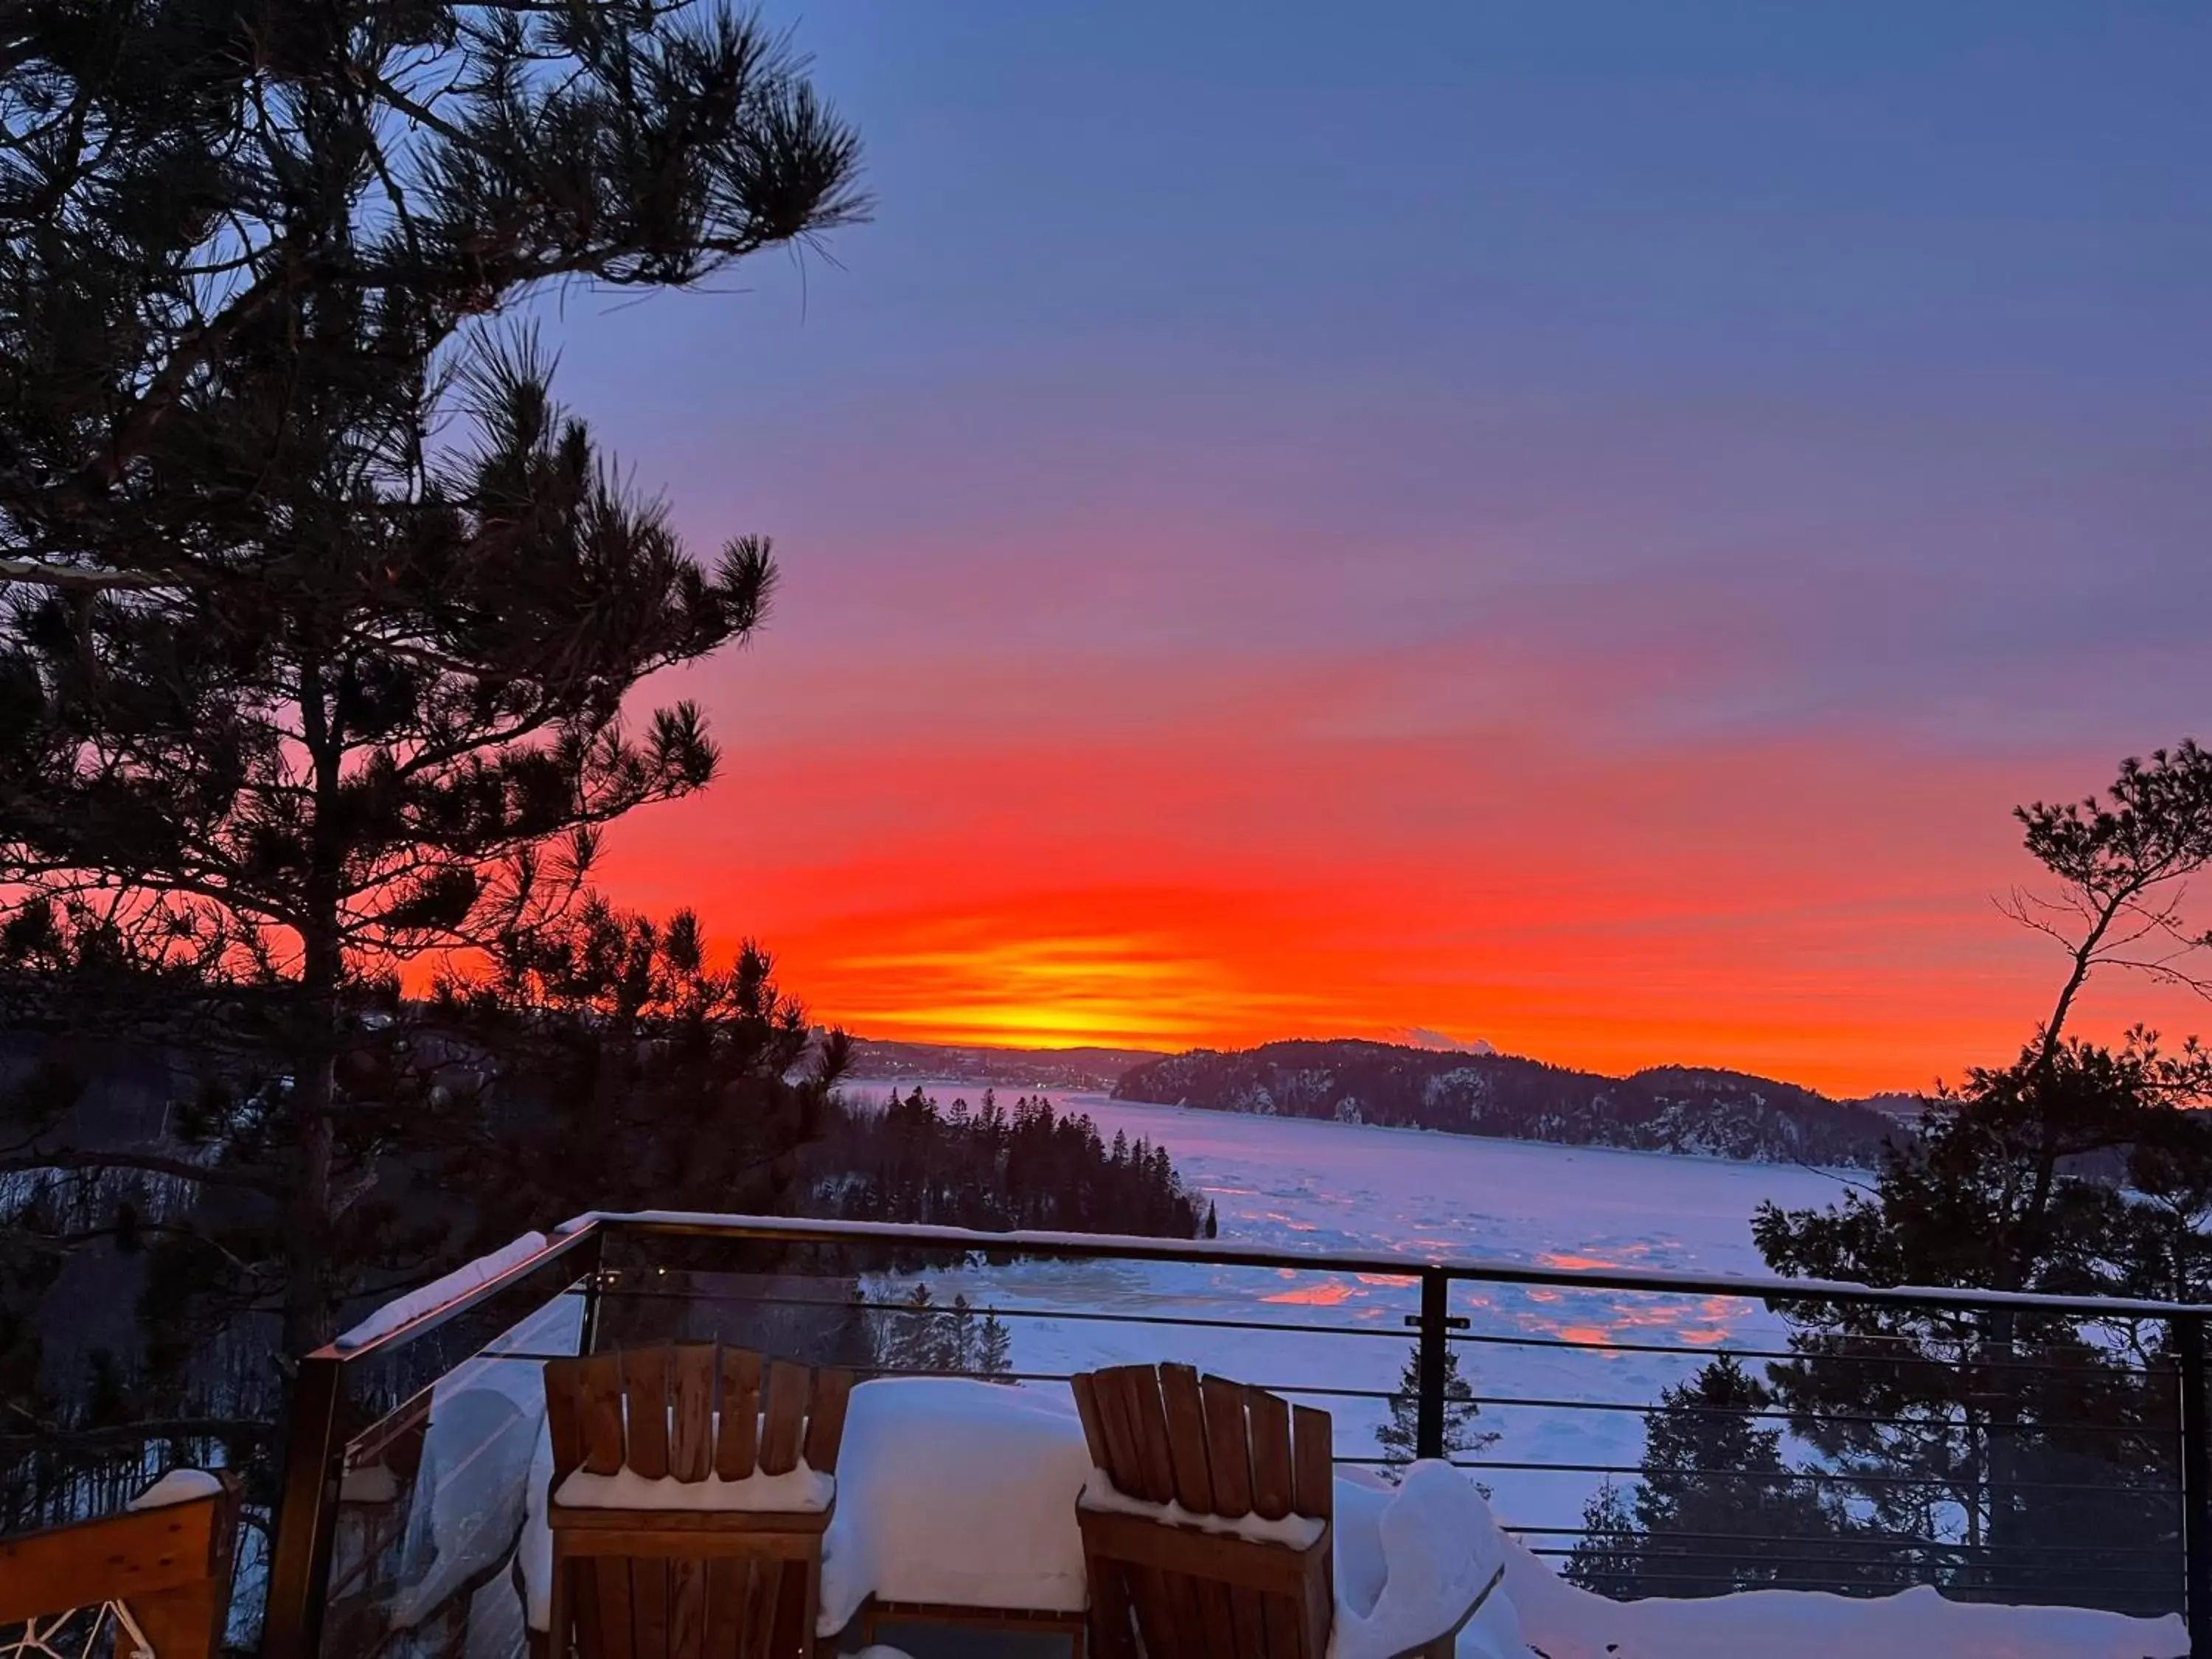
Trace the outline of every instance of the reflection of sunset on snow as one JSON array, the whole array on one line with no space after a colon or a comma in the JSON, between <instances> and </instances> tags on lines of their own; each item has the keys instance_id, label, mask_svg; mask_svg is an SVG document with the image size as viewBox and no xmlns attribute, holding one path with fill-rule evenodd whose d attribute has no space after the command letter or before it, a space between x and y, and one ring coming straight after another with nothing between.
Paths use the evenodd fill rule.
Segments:
<instances>
[{"instance_id":1,"label":"reflection of sunset on snow","mask_svg":"<svg viewBox=\"0 0 2212 1659\"><path fill-rule=\"evenodd\" d=\"M1108 1140L1118 1131L1166 1146L1183 1177L1218 1207L1222 1241L1406 1259L1486 1260L1581 1273L1632 1268L1759 1272L1747 1222L1762 1199L1796 1206L1828 1201L1835 1184L1820 1171L1180 1110L1063 1094L1058 1103L1091 1114ZM1416 1340L1404 1320L1419 1306L1419 1281L1412 1273L1095 1262L1017 1265L932 1278L941 1296L963 1291L978 1304L1035 1312L1008 1319L1017 1370L1054 1373L1121 1361L1176 1359L1263 1387L1322 1389L1342 1455L1373 1455L1374 1435ZM1633 1464L1643 1450L1643 1408L1721 1344L1776 1347L1785 1334L1755 1299L1467 1281L1453 1285L1449 1310L1471 1322L1453 1352L1482 1407L1481 1426L1503 1434L1490 1459L1577 1465L1574 1471L1494 1469L1486 1475L1507 1519L1525 1525L1572 1525L1597 1478L1587 1466ZM1571 1413L1497 1402L1538 1398L1613 1407ZM1120 1323L1146 1316L1191 1323ZM947 1105L961 1090L938 1089Z\"/></svg>"}]
</instances>

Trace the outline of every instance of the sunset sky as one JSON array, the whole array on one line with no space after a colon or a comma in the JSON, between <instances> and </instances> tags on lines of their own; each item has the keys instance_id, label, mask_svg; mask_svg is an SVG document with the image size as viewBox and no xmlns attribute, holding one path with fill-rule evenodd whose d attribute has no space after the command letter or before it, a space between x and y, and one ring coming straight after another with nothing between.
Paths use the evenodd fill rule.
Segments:
<instances>
[{"instance_id":1,"label":"sunset sky","mask_svg":"<svg viewBox=\"0 0 2212 1659\"><path fill-rule=\"evenodd\" d=\"M817 1016L876 1036L1186 1047L1425 1026L1578 1066L1719 1063L1850 1091L1912 1087L2009 1054L2056 991L2055 958L1997 915L1991 896L2033 878L2008 809L2101 786L2120 755L2207 736L2212 560L2212 5L2179 4L1108 4L847 1L772 9L866 137L876 219L799 262L774 255L695 295L561 301L562 387L705 553L738 532L773 534L787 572L774 622L752 647L653 690L703 700L726 752L714 787L616 830L608 884L628 904L699 907L723 940L757 934ZM2091 1022L2212 1029L2212 1011L2113 980Z\"/></svg>"}]
</instances>

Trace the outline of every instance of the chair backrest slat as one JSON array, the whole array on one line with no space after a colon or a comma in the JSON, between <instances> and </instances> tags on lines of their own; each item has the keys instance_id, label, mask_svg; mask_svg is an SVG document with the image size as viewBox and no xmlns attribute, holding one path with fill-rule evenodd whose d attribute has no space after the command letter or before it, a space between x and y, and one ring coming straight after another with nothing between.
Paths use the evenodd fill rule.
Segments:
<instances>
[{"instance_id":1,"label":"chair backrest slat","mask_svg":"<svg viewBox=\"0 0 2212 1659\"><path fill-rule=\"evenodd\" d=\"M623 1376L619 1355L611 1352L590 1356L580 1366L579 1416L582 1432L583 1456L581 1467L593 1474L613 1474L623 1468L625 1449L623 1431Z\"/></svg>"},{"instance_id":2,"label":"chair backrest slat","mask_svg":"<svg viewBox=\"0 0 2212 1659\"><path fill-rule=\"evenodd\" d=\"M759 1452L759 1469L763 1474L775 1475L790 1472L796 1466L801 1450L804 1421L812 1376L807 1367L778 1360L769 1366Z\"/></svg>"},{"instance_id":3,"label":"chair backrest slat","mask_svg":"<svg viewBox=\"0 0 2212 1659\"><path fill-rule=\"evenodd\" d=\"M717 1351L713 1344L683 1344L675 1348L672 1370L672 1395L670 1470L678 1479L687 1483L702 1481L711 1471L713 1459L712 1427Z\"/></svg>"},{"instance_id":4,"label":"chair backrest slat","mask_svg":"<svg viewBox=\"0 0 2212 1659\"><path fill-rule=\"evenodd\" d=\"M1327 1412L1300 1405L1293 1409L1294 1446L1292 1509L1300 1516L1330 1521L1334 1512L1333 1422Z\"/></svg>"},{"instance_id":5,"label":"chair backrest slat","mask_svg":"<svg viewBox=\"0 0 2212 1659\"><path fill-rule=\"evenodd\" d=\"M804 1461L817 1474L835 1474L854 1376L849 1370L825 1367L814 1372L812 1396L803 1451Z\"/></svg>"},{"instance_id":6,"label":"chair backrest slat","mask_svg":"<svg viewBox=\"0 0 2212 1659\"><path fill-rule=\"evenodd\" d=\"M754 1474L757 1463L759 1401L763 1367L760 1355L743 1350L725 1348L721 1355L721 1404L715 1462L716 1474L725 1480L742 1480Z\"/></svg>"},{"instance_id":7,"label":"chair backrest slat","mask_svg":"<svg viewBox=\"0 0 2212 1659\"><path fill-rule=\"evenodd\" d=\"M1251 1479L1243 1389L1235 1383L1210 1376L1204 1378L1201 1386L1214 1504L1213 1513L1225 1518L1239 1519L1251 1512Z\"/></svg>"},{"instance_id":8,"label":"chair backrest slat","mask_svg":"<svg viewBox=\"0 0 2212 1659\"><path fill-rule=\"evenodd\" d=\"M1094 1374L1108 1454L1107 1472L1115 1488L1133 1496L1143 1497L1146 1485L1132 1382L1127 1368L1114 1368Z\"/></svg>"},{"instance_id":9,"label":"chair backrest slat","mask_svg":"<svg viewBox=\"0 0 2212 1659\"><path fill-rule=\"evenodd\" d=\"M562 1358L547 1363L544 1370L548 1436L553 1456L555 1484L580 1466L585 1457L580 1396L583 1359Z\"/></svg>"},{"instance_id":10,"label":"chair backrest slat","mask_svg":"<svg viewBox=\"0 0 2212 1659\"><path fill-rule=\"evenodd\" d=\"M669 1449L667 1389L670 1350L664 1346L629 1349L622 1354L627 1412L627 1466L646 1479L660 1479L669 1474Z\"/></svg>"},{"instance_id":11,"label":"chair backrest slat","mask_svg":"<svg viewBox=\"0 0 2212 1659\"><path fill-rule=\"evenodd\" d=\"M1193 1513L1213 1513L1214 1498L1206 1443L1204 1409L1198 1372L1188 1365L1164 1364L1159 1369L1159 1387L1167 1428L1177 1503Z\"/></svg>"},{"instance_id":12,"label":"chair backrest slat","mask_svg":"<svg viewBox=\"0 0 2212 1659\"><path fill-rule=\"evenodd\" d=\"M1102 1470L1108 1469L1109 1456L1103 1420L1093 1375L1089 1373L1078 1373L1071 1378L1071 1390L1074 1397L1093 1467Z\"/></svg>"},{"instance_id":13,"label":"chair backrest slat","mask_svg":"<svg viewBox=\"0 0 2212 1659\"><path fill-rule=\"evenodd\" d=\"M1151 1367L1129 1367L1129 1387L1144 1483L1141 1494L1147 1501L1163 1504L1175 1501L1177 1496L1168 1428L1156 1371Z\"/></svg>"},{"instance_id":14,"label":"chair backrest slat","mask_svg":"<svg viewBox=\"0 0 2212 1659\"><path fill-rule=\"evenodd\" d=\"M1290 1413L1286 1402L1279 1397L1256 1390L1247 1390L1254 1511L1265 1519L1278 1520L1290 1515L1293 1486Z\"/></svg>"}]
</instances>

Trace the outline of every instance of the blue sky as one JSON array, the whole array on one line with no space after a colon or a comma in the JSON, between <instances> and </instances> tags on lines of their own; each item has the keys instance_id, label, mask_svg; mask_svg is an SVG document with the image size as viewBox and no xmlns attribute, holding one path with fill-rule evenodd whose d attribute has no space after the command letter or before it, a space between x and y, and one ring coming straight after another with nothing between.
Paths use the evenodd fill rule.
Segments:
<instances>
[{"instance_id":1,"label":"blue sky","mask_svg":"<svg viewBox=\"0 0 2212 1659\"><path fill-rule=\"evenodd\" d=\"M1082 890L1117 858L1194 882L1256 859L1290 891L1422 860L1456 872L1451 906L1484 908L1470 857L1514 859L1498 826L1509 805L1537 848L1558 843L1540 805L1599 778L1680 777L1681 807L1620 809L1616 839L1580 849L1610 877L1690 857L1753 818L1781 914L1819 903L1837 812L1855 813L1851 858L1893 869L1888 902L1957 920L2021 868L2004 814L2015 797L2093 788L2116 757L2203 729L2212 394L2211 8L2201 5L1391 5L931 4L771 9L866 139L876 217L803 261L770 256L697 294L628 305L567 296L562 386L701 544L765 529L787 558L783 608L757 647L691 676L772 822L688 806L649 832L652 847L711 845L736 924L811 933L830 892L852 904L825 939L904 927L890 870L927 889L933 836L975 839L945 792L992 787L1066 807L997 857L1003 881L940 883L942 902L1024 929L1040 895ZM1956 958L1914 963L1914 1003L1960 981L1957 1047L1988 1043L2039 964L1978 922L1959 925ZM1087 812L1055 769L1068 753L1131 759L1156 791L1241 784L1187 828ZM1484 1023L1502 945L1468 941L1469 977L1387 1024ZM1351 771L1370 793L1369 816L1309 845L1279 821ZM1527 1040L1565 1043L1624 994L1613 979L1560 987ZM1842 987L1857 1054L1899 1016ZM1818 1036L1776 1036L1765 1061L1833 1071ZM790 785L801 752L874 787ZM798 953L823 986L851 982L832 942ZM1784 957L1817 948L1778 923L1741 946ZM1886 787L1941 800L1925 813L1868 801Z\"/></svg>"}]
</instances>

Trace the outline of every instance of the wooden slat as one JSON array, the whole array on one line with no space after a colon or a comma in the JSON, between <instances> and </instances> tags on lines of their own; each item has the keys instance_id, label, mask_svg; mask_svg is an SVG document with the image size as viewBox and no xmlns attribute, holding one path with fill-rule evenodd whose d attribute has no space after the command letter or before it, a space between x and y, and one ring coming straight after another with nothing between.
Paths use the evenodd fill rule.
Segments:
<instances>
[{"instance_id":1,"label":"wooden slat","mask_svg":"<svg viewBox=\"0 0 2212 1659\"><path fill-rule=\"evenodd\" d=\"M1333 1423L1328 1412L1299 1405L1293 1408L1293 1510L1299 1515L1327 1521L1334 1517Z\"/></svg>"},{"instance_id":2,"label":"wooden slat","mask_svg":"<svg viewBox=\"0 0 2212 1659\"><path fill-rule=\"evenodd\" d=\"M739 1659L782 1659L774 1653L774 1639L783 1579L780 1563L763 1560L754 1565L746 1616L738 1646Z\"/></svg>"},{"instance_id":3,"label":"wooden slat","mask_svg":"<svg viewBox=\"0 0 2212 1659\"><path fill-rule=\"evenodd\" d=\"M1081 1510L1077 1517L1086 1551L1140 1566L1198 1575L1275 1595L1297 1595L1309 1571L1319 1571L1332 1546L1326 1534L1305 1551L1167 1525L1144 1516L1114 1511Z\"/></svg>"},{"instance_id":4,"label":"wooden slat","mask_svg":"<svg viewBox=\"0 0 2212 1659\"><path fill-rule=\"evenodd\" d=\"M1144 1482L1140 1495L1152 1503L1166 1504L1176 1500L1176 1487L1166 1422L1156 1371L1151 1367L1136 1367L1129 1370L1130 1399Z\"/></svg>"},{"instance_id":5,"label":"wooden slat","mask_svg":"<svg viewBox=\"0 0 2212 1659\"><path fill-rule=\"evenodd\" d=\"M854 1376L849 1370L825 1367L815 1372L803 1451L805 1461L816 1474L836 1474Z\"/></svg>"},{"instance_id":6,"label":"wooden slat","mask_svg":"<svg viewBox=\"0 0 2212 1659\"><path fill-rule=\"evenodd\" d=\"M670 1470L680 1480L690 1484L703 1480L711 1471L713 1461L713 1415L717 1352L712 1344L685 1344L675 1348L673 1369Z\"/></svg>"},{"instance_id":7,"label":"wooden slat","mask_svg":"<svg viewBox=\"0 0 2212 1659\"><path fill-rule=\"evenodd\" d=\"M1301 1598L1298 1595L1275 1593L1262 1596L1266 1622L1265 1649L1270 1659L1324 1659L1320 1652L1310 1652L1302 1639Z\"/></svg>"},{"instance_id":8,"label":"wooden slat","mask_svg":"<svg viewBox=\"0 0 2212 1659\"><path fill-rule=\"evenodd\" d=\"M548 1430L554 1462L553 1477L555 1486L583 1462L583 1446L579 1397L582 1378L582 1360L570 1358L547 1361L543 1370Z\"/></svg>"},{"instance_id":9,"label":"wooden slat","mask_svg":"<svg viewBox=\"0 0 2212 1659\"><path fill-rule=\"evenodd\" d=\"M598 1576L593 1565L586 1561L556 1566L556 1572L564 1575L570 1598L569 1614L575 1629L594 1632L591 1639L597 1643L600 1616ZM556 1649L554 1659L565 1659L565 1654Z\"/></svg>"},{"instance_id":10,"label":"wooden slat","mask_svg":"<svg viewBox=\"0 0 2212 1659\"><path fill-rule=\"evenodd\" d=\"M810 1569L804 1564L793 1562L783 1565L778 1607L773 1626L773 1653L805 1656L813 1651L814 1641L811 1614L818 1610L817 1595L810 1594Z\"/></svg>"},{"instance_id":11,"label":"wooden slat","mask_svg":"<svg viewBox=\"0 0 2212 1659\"><path fill-rule=\"evenodd\" d=\"M1201 1382L1201 1396L1205 1412L1210 1471L1214 1498L1212 1513L1225 1518L1240 1518L1251 1511L1250 1468L1245 1414L1245 1391L1242 1386L1218 1377L1207 1376Z\"/></svg>"},{"instance_id":12,"label":"wooden slat","mask_svg":"<svg viewBox=\"0 0 2212 1659\"><path fill-rule=\"evenodd\" d=\"M1285 1401L1257 1389L1246 1391L1250 1435L1253 1510L1266 1519L1279 1519L1290 1514L1293 1489L1290 1415Z\"/></svg>"},{"instance_id":13,"label":"wooden slat","mask_svg":"<svg viewBox=\"0 0 2212 1659\"><path fill-rule=\"evenodd\" d=\"M670 1637L670 1577L672 1563L665 1558L639 1558L631 1561L632 1617L636 1646L636 1659L668 1659Z\"/></svg>"},{"instance_id":14,"label":"wooden slat","mask_svg":"<svg viewBox=\"0 0 2212 1659\"><path fill-rule=\"evenodd\" d=\"M1213 1493L1206 1449L1204 1410L1197 1371L1189 1366L1164 1364L1159 1369L1159 1383L1169 1439L1177 1503L1195 1515L1213 1513Z\"/></svg>"},{"instance_id":15,"label":"wooden slat","mask_svg":"<svg viewBox=\"0 0 2212 1659\"><path fill-rule=\"evenodd\" d=\"M629 1350L622 1356L628 1411L627 1466L646 1479L660 1479L669 1474L668 1385L672 1349L657 1346Z\"/></svg>"},{"instance_id":16,"label":"wooden slat","mask_svg":"<svg viewBox=\"0 0 2212 1659\"><path fill-rule=\"evenodd\" d=\"M1109 1368L1092 1375L1093 1390L1106 1445L1105 1471L1116 1489L1128 1496L1139 1496L1142 1487L1141 1465L1126 1368Z\"/></svg>"},{"instance_id":17,"label":"wooden slat","mask_svg":"<svg viewBox=\"0 0 2212 1659\"><path fill-rule=\"evenodd\" d=\"M803 1365L779 1360L772 1363L768 1370L759 1455L759 1472L770 1475L786 1474L796 1466L801 1449L804 1422L811 1378L810 1371Z\"/></svg>"},{"instance_id":18,"label":"wooden slat","mask_svg":"<svg viewBox=\"0 0 2212 1659\"><path fill-rule=\"evenodd\" d=\"M619 1357L612 1352L592 1356L582 1361L580 1368L579 1413L583 1448L582 1468L593 1474L612 1474L623 1468L624 1455L622 1368Z\"/></svg>"},{"instance_id":19,"label":"wooden slat","mask_svg":"<svg viewBox=\"0 0 2212 1659\"><path fill-rule=\"evenodd\" d=\"M737 1659L744 1621L751 1563L742 1559L721 1559L707 1563L708 1599L704 1646L705 1659Z\"/></svg>"},{"instance_id":20,"label":"wooden slat","mask_svg":"<svg viewBox=\"0 0 2212 1659\"><path fill-rule=\"evenodd\" d=\"M705 1560L678 1559L671 1573L670 1659L704 1659L704 1642L707 1584Z\"/></svg>"},{"instance_id":21,"label":"wooden slat","mask_svg":"<svg viewBox=\"0 0 2212 1659\"><path fill-rule=\"evenodd\" d=\"M1088 1373L1079 1373L1071 1377L1071 1388L1084 1430L1088 1449L1094 1468L1104 1469L1108 1467L1108 1453L1092 1376Z\"/></svg>"},{"instance_id":22,"label":"wooden slat","mask_svg":"<svg viewBox=\"0 0 2212 1659\"><path fill-rule=\"evenodd\" d=\"M1229 1591L1234 1628L1234 1644L1229 1651L1237 1659L1269 1659L1264 1595L1248 1586L1232 1585Z\"/></svg>"},{"instance_id":23,"label":"wooden slat","mask_svg":"<svg viewBox=\"0 0 2212 1659\"><path fill-rule=\"evenodd\" d=\"M1188 1578L1194 1596L1196 1627L1202 1632L1204 1654L1233 1659L1236 1650L1234 1626L1229 1587L1213 1579Z\"/></svg>"},{"instance_id":24,"label":"wooden slat","mask_svg":"<svg viewBox=\"0 0 2212 1659\"><path fill-rule=\"evenodd\" d=\"M751 1475L757 1467L762 1367L761 1357L746 1350L726 1348L721 1353L721 1405L715 1463L716 1474L724 1480L739 1480Z\"/></svg>"},{"instance_id":25,"label":"wooden slat","mask_svg":"<svg viewBox=\"0 0 2212 1659\"><path fill-rule=\"evenodd\" d=\"M130 1512L0 1540L0 1624L9 1624L114 1598L131 1599L185 1589L211 1577L219 1549L216 1528L234 1515L235 1501L222 1493L150 1510Z\"/></svg>"},{"instance_id":26,"label":"wooden slat","mask_svg":"<svg viewBox=\"0 0 2212 1659\"><path fill-rule=\"evenodd\" d=\"M588 1564L594 1577L602 1659L637 1659L632 1618L630 1563L626 1558L611 1557L597 1559Z\"/></svg>"},{"instance_id":27,"label":"wooden slat","mask_svg":"<svg viewBox=\"0 0 2212 1659\"><path fill-rule=\"evenodd\" d=\"M1127 1570L1123 1564L1106 1558L1086 1554L1086 1576L1092 1600L1095 1659L1137 1659Z\"/></svg>"}]
</instances>

